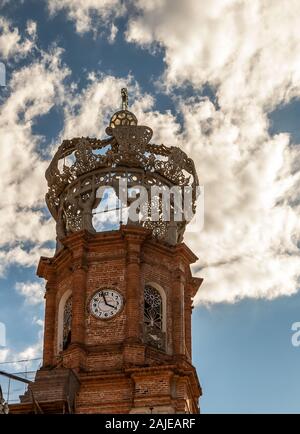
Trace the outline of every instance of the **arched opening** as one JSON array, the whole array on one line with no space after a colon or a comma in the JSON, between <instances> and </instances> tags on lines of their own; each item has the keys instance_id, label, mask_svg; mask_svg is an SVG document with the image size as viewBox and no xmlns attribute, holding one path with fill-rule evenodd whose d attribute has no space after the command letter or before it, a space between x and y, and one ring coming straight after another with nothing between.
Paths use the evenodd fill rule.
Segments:
<instances>
[{"instance_id":1,"label":"arched opening","mask_svg":"<svg viewBox=\"0 0 300 434\"><path fill-rule=\"evenodd\" d=\"M124 208L113 187L101 186L97 189L96 199L92 213L93 217L92 222L94 228L97 232L101 232L115 230L119 230L120 226L122 222L126 223L126 209Z\"/></svg>"},{"instance_id":2,"label":"arched opening","mask_svg":"<svg viewBox=\"0 0 300 434\"><path fill-rule=\"evenodd\" d=\"M157 285L150 284L146 284L144 290L144 339L146 343L156 348L164 350L166 346L166 299L164 291Z\"/></svg>"},{"instance_id":3,"label":"arched opening","mask_svg":"<svg viewBox=\"0 0 300 434\"><path fill-rule=\"evenodd\" d=\"M67 290L63 295L61 299L59 304L58 317L58 334L57 347L58 353L62 351L66 350L71 342L72 315L72 290Z\"/></svg>"}]
</instances>

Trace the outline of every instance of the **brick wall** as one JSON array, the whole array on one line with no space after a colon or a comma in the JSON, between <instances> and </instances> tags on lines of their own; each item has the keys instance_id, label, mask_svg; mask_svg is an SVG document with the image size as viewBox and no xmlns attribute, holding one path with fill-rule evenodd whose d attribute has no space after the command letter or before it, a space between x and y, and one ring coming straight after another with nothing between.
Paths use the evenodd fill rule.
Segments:
<instances>
[{"instance_id":1,"label":"brick wall","mask_svg":"<svg viewBox=\"0 0 300 434\"><path fill-rule=\"evenodd\" d=\"M80 382L80 388L76 398L76 412L105 413L138 411L153 408L157 411L184 412L188 401L194 413L198 411L197 401L201 392L196 373L190 362L189 356L191 348L190 330L191 298L194 286L190 270L190 264L195 261L195 257L184 245L169 247L147 238L147 230L127 227L119 231L92 235L82 231L69 236L64 241L65 248L52 259L41 258L37 274L47 279L49 288L46 295L46 300L44 366L72 368L76 372ZM166 297L166 337L167 345L165 350L159 350L145 345L143 339L143 290L146 283L158 285L164 290ZM114 288L123 295L125 303L122 311L113 318L105 321L95 318L89 311L89 301L96 290L107 287ZM57 355L58 317L59 302L64 293L72 288L73 293L72 342L68 349ZM47 398L51 397L54 389L52 376L52 387L50 383ZM39 381L38 377L35 388L39 389ZM45 392L45 381L42 388Z\"/></svg>"}]
</instances>

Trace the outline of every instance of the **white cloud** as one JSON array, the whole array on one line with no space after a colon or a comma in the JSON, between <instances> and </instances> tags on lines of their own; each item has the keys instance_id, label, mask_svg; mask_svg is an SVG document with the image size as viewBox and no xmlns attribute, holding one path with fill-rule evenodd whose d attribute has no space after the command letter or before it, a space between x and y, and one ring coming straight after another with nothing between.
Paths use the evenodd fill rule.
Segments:
<instances>
[{"instance_id":1,"label":"white cloud","mask_svg":"<svg viewBox=\"0 0 300 434\"><path fill-rule=\"evenodd\" d=\"M35 324L41 327L41 330L43 330L44 326L44 320L43 320L40 318L34 317L33 320L33 324Z\"/></svg>"},{"instance_id":2,"label":"white cloud","mask_svg":"<svg viewBox=\"0 0 300 434\"><path fill-rule=\"evenodd\" d=\"M244 297L264 297L271 298L281 295L289 295L297 291L298 286L300 259L298 247L300 209L297 201L299 188L299 147L290 145L288 133L271 137L268 131L268 113L282 102L287 103L294 97L300 97L300 43L297 30L300 24L300 15L295 13L299 5L298 1L292 1L287 5L269 0L256 0L248 3L235 0L213 0L202 7L195 1L159 0L152 4L144 0L139 0L136 4L139 12L130 19L126 36L128 41L147 47L159 46L163 49L166 68L163 79L167 90L190 83L198 90L207 83L215 90L218 106L207 99L191 98L184 101L177 99L178 109L184 120L184 130L180 138L184 147L194 158L201 183L205 185L205 229L196 236L187 234L187 240L200 257L198 272L205 280L195 302L231 302Z\"/></svg>"},{"instance_id":3,"label":"white cloud","mask_svg":"<svg viewBox=\"0 0 300 434\"><path fill-rule=\"evenodd\" d=\"M24 297L27 304L34 305L42 303L44 300L44 284L39 282L17 282L15 286L17 292Z\"/></svg>"},{"instance_id":4,"label":"white cloud","mask_svg":"<svg viewBox=\"0 0 300 434\"><path fill-rule=\"evenodd\" d=\"M28 36L22 37L19 32L18 28L13 26L11 22L3 17L0 17L0 56L2 60L7 60L12 58L17 59L25 56L35 47L36 39L36 23L31 20L27 22L26 32Z\"/></svg>"},{"instance_id":5,"label":"white cloud","mask_svg":"<svg viewBox=\"0 0 300 434\"><path fill-rule=\"evenodd\" d=\"M60 135L60 141L64 138L68 139L79 136L101 137L105 135L105 130L113 113L121 108L121 100L120 91L122 87L127 87L129 95L129 109L136 114L140 125L145 124L154 126L154 134L153 138L158 142L168 142L174 144L178 143L176 135L181 127L169 110L164 114L153 110L155 100L148 94L143 94L136 81L130 76L122 79L109 75L90 73L90 84L80 92L75 90L72 96L65 105L65 110L64 127Z\"/></svg>"},{"instance_id":6,"label":"white cloud","mask_svg":"<svg viewBox=\"0 0 300 434\"><path fill-rule=\"evenodd\" d=\"M186 101L180 105L184 120L184 132L181 140L185 148L194 158L201 183L205 188L205 228L197 237L188 233L186 238L192 248L199 255L199 273L205 280L195 302L212 302L233 301L246 297L260 297L273 298L280 295L289 295L297 291L300 265L300 259L298 247L300 228L299 221L300 209L298 203L293 200L298 190L300 173L298 163L300 155L298 147L291 147L287 133L270 137L267 131L266 115L257 107L254 125L249 118L249 113L235 113L234 119L224 110L215 108L209 100L205 99L201 101Z\"/></svg>"},{"instance_id":7,"label":"white cloud","mask_svg":"<svg viewBox=\"0 0 300 434\"><path fill-rule=\"evenodd\" d=\"M44 324L42 320L34 317L32 322L39 327L36 342L29 345L18 351L12 346L4 348L0 348L0 359L1 367L4 371L13 373L18 372L18 375L23 376L30 380L34 380L35 372L41 365L41 358L43 346L43 326ZM9 388L9 402L18 402L20 396L26 391L27 387L21 383L16 381L12 381L8 384L7 378L1 376L0 381L2 386L2 390L6 397Z\"/></svg>"},{"instance_id":8,"label":"white cloud","mask_svg":"<svg viewBox=\"0 0 300 434\"><path fill-rule=\"evenodd\" d=\"M123 14L124 10L123 3L119 0L47 0L49 9L52 15L62 10L66 11L68 18L74 22L78 33L82 33L90 31L98 31L102 26L110 23L110 20Z\"/></svg>"},{"instance_id":9,"label":"white cloud","mask_svg":"<svg viewBox=\"0 0 300 434\"><path fill-rule=\"evenodd\" d=\"M151 126L154 131L153 142L181 146L194 158L201 183L205 186L205 226L203 231L195 236L187 233L186 240L199 257L198 274L206 278L195 302L232 302L244 297L273 297L292 294L297 290L300 265L298 245L299 223L298 189L300 185L298 147L290 145L288 133L271 137L268 131L268 113L281 102L289 102L293 96L300 96L300 43L297 33L300 18L295 13L297 2L291 1L288 8L279 7L280 2L257 0L250 2L213 0L203 8L193 1L165 0L148 1L140 0L135 3L139 12L129 20L127 39L132 42L153 48L153 44L161 46L165 54L166 69L163 79L169 92L175 85L180 90L186 81L194 86L196 95L204 84L209 84L217 94L217 105L205 98L174 99L179 114L183 121L183 131L173 114L154 111L153 97L142 93L131 76L121 81L115 77L90 73L90 84L80 92L74 89L64 107L65 123L60 138L71 138L77 136L102 136L110 116L120 105L119 89L125 85L129 88L131 108L138 116L139 122ZM28 264L37 258L41 247L39 240L45 241L54 237L50 222L42 226L43 215L32 208L41 206L46 186L42 183L46 162L42 162L36 151L37 137L32 137L31 125L40 113L44 113L67 93L61 83L66 72L59 68L59 55L51 55L48 60L53 68L49 70L44 59L19 72L12 81L13 92L3 107L6 127L1 135L10 146L2 146L2 161L16 161L3 167L0 186L7 191L3 221L2 238L13 254L0 257L6 266L18 258L18 263ZM91 27L93 2L79 2L66 1L60 3L50 0L49 4L53 13L64 8L76 23L78 31L82 32ZM24 248L17 243L34 241L34 254L28 257ZM40 87L32 85L31 75L41 76ZM98 13L110 24L110 12L102 14L99 6Z\"/></svg>"},{"instance_id":10,"label":"white cloud","mask_svg":"<svg viewBox=\"0 0 300 434\"><path fill-rule=\"evenodd\" d=\"M153 99L147 95L142 95L138 85L130 75L122 80L111 75L97 74L91 72L89 75L89 85L80 92L76 90L66 103L64 108L65 112L64 127L60 135L60 141L64 138L69 139L79 136L95 136L99 137L105 135L105 128L109 125L109 120L113 113L121 108L121 100L120 91L123 86L128 88L131 107L130 109L134 111L138 114L153 105Z\"/></svg>"},{"instance_id":11,"label":"white cloud","mask_svg":"<svg viewBox=\"0 0 300 434\"><path fill-rule=\"evenodd\" d=\"M14 265L18 266L27 267L36 267L38 263L41 256L51 257L53 254L53 249L44 247L42 242L39 240L31 247L26 248L23 244L19 242L15 242L11 241L11 244L1 245L0 256L0 275L4 274L7 268ZM33 234L28 231L23 234L23 238L27 238L31 243L31 238L33 238ZM53 227L53 231L49 231L47 238L52 240L55 236L55 232ZM36 228L38 231L42 225L41 222Z\"/></svg>"},{"instance_id":12,"label":"white cloud","mask_svg":"<svg viewBox=\"0 0 300 434\"><path fill-rule=\"evenodd\" d=\"M43 138L33 134L32 128L39 117L45 115L55 106L63 103L65 90L62 82L69 72L61 62L61 50L54 48L47 53L41 52L33 62L19 69L15 69L7 86L7 96L0 108L0 158L1 162L0 171L0 188L2 192L0 199L0 274L4 273L8 265L15 264L26 266L36 265L41 252L51 254L51 250L44 244L54 239L54 221L46 217L44 213L44 196L47 190L44 174L48 164L39 153L38 147ZM29 33L35 34L35 25L31 23Z\"/></svg>"},{"instance_id":13,"label":"white cloud","mask_svg":"<svg viewBox=\"0 0 300 434\"><path fill-rule=\"evenodd\" d=\"M80 92L75 91L73 96L69 100L65 107L65 119L64 128L61 134L61 139L65 138L68 139L79 136L98 136L104 132L105 128L108 124L109 117L116 109L120 107L120 86L125 86L130 82L127 80L119 80L113 76L107 76L97 75L94 73L89 73L90 84Z\"/></svg>"},{"instance_id":14,"label":"white cloud","mask_svg":"<svg viewBox=\"0 0 300 434\"><path fill-rule=\"evenodd\" d=\"M131 108L137 116L140 124L149 125L154 131L153 142L180 146L194 158L201 182L205 187L205 231L186 235L186 241L200 257L198 274L206 278L195 302L232 302L244 297L260 297L273 298L280 295L290 295L296 291L300 267L300 259L297 244L299 237L299 206L290 202L293 196L300 177L298 169L299 151L290 147L288 134L283 134L272 137L268 134L266 116L258 105L249 113L241 113L233 119L226 111L217 108L206 98L192 98L185 100L177 99L177 108L183 120L183 131L170 111L163 114L153 110L154 100L148 95L143 95L138 87L130 77L125 81L109 76L92 75L90 85L75 97L65 111L65 126L62 136L68 138L85 135L101 136L108 123L107 114L112 114L120 102L119 89L125 85L129 88L132 104ZM254 119L249 125L249 117ZM256 124L251 128L255 119Z\"/></svg>"},{"instance_id":15,"label":"white cloud","mask_svg":"<svg viewBox=\"0 0 300 434\"><path fill-rule=\"evenodd\" d=\"M206 83L216 86L222 107L233 108L233 103L242 108L252 98L261 105L271 105L290 98L299 91L300 68L300 43L297 30L300 23L299 14L295 13L299 5L298 0L290 0L288 7L283 7L283 2L268 0L255 0L250 2L235 0L212 0L203 7L193 0L182 1L178 0L159 0L151 3L146 0L138 0L135 4L139 11L139 15L130 17L127 34L127 40L145 46L158 43L165 51L165 60L167 67L165 77L167 86L181 84L188 81L199 87Z\"/></svg>"},{"instance_id":16,"label":"white cloud","mask_svg":"<svg viewBox=\"0 0 300 434\"><path fill-rule=\"evenodd\" d=\"M41 364L39 359L41 358L43 347L43 328L44 324L42 320L34 318L34 323L39 326L36 342L26 347L22 350L18 351L12 347L8 347L0 350L0 363L6 363L2 366L5 366L4 370L11 372L22 372L36 370L39 366ZM18 396L14 397L18 399ZM37 359L39 360L32 360Z\"/></svg>"},{"instance_id":17,"label":"white cloud","mask_svg":"<svg viewBox=\"0 0 300 434\"><path fill-rule=\"evenodd\" d=\"M110 34L108 38L109 43L113 44L115 41L118 31L118 27L113 23L112 22L110 29Z\"/></svg>"},{"instance_id":18,"label":"white cloud","mask_svg":"<svg viewBox=\"0 0 300 434\"><path fill-rule=\"evenodd\" d=\"M6 361L9 353L9 350L6 348L0 348L0 363L2 363Z\"/></svg>"}]
</instances>

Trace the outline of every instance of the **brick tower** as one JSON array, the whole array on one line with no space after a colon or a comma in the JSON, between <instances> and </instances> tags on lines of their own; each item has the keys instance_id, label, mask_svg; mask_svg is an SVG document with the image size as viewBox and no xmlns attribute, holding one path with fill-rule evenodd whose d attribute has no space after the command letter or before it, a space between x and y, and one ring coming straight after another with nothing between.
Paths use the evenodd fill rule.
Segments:
<instances>
[{"instance_id":1,"label":"brick tower","mask_svg":"<svg viewBox=\"0 0 300 434\"><path fill-rule=\"evenodd\" d=\"M196 371L191 362L191 323L192 301L203 279L192 277L190 265L198 259L182 241L187 221L175 219L175 199L170 200L169 219L162 219L162 196L158 195L140 206L134 219L128 210L141 187L148 193L154 185L163 191L174 186L191 189L194 208L198 181L193 162L180 148L149 144L153 132L149 127L139 126L136 117L127 108L127 92L122 88L122 109L114 114L106 131L108 139L75 138L63 141L46 172L49 189L46 198L47 205L56 222L57 234L57 249L53 258L40 258L37 275L46 279L46 301L43 364L20 403L10 406L11 413L45 412L52 413L199 413L198 401L201 391ZM117 199L117 210L110 211L109 193L113 191ZM160 211L156 220L149 217L152 203Z\"/></svg>"}]
</instances>

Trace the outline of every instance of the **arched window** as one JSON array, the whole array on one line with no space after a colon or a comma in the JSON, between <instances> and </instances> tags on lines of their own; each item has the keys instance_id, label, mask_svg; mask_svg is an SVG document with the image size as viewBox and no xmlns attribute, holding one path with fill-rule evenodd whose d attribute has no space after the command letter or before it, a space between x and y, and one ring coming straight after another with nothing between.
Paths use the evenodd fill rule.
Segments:
<instances>
[{"instance_id":1,"label":"arched window","mask_svg":"<svg viewBox=\"0 0 300 434\"><path fill-rule=\"evenodd\" d=\"M160 331L162 328L162 299L160 293L156 289L151 286L147 285L144 292L144 318L145 324L149 326L158 328Z\"/></svg>"},{"instance_id":2,"label":"arched window","mask_svg":"<svg viewBox=\"0 0 300 434\"><path fill-rule=\"evenodd\" d=\"M165 349L165 310L164 301L160 291L151 285L146 285L144 289L144 338L146 343L159 349Z\"/></svg>"},{"instance_id":3,"label":"arched window","mask_svg":"<svg viewBox=\"0 0 300 434\"><path fill-rule=\"evenodd\" d=\"M71 334L72 314L72 294L67 300L64 307L63 324L63 350L67 349L71 341Z\"/></svg>"},{"instance_id":4,"label":"arched window","mask_svg":"<svg viewBox=\"0 0 300 434\"><path fill-rule=\"evenodd\" d=\"M59 353L67 348L71 340L71 334L72 312L72 292L69 288L69 290L65 291L62 296L59 303L57 325L57 352Z\"/></svg>"}]
</instances>

